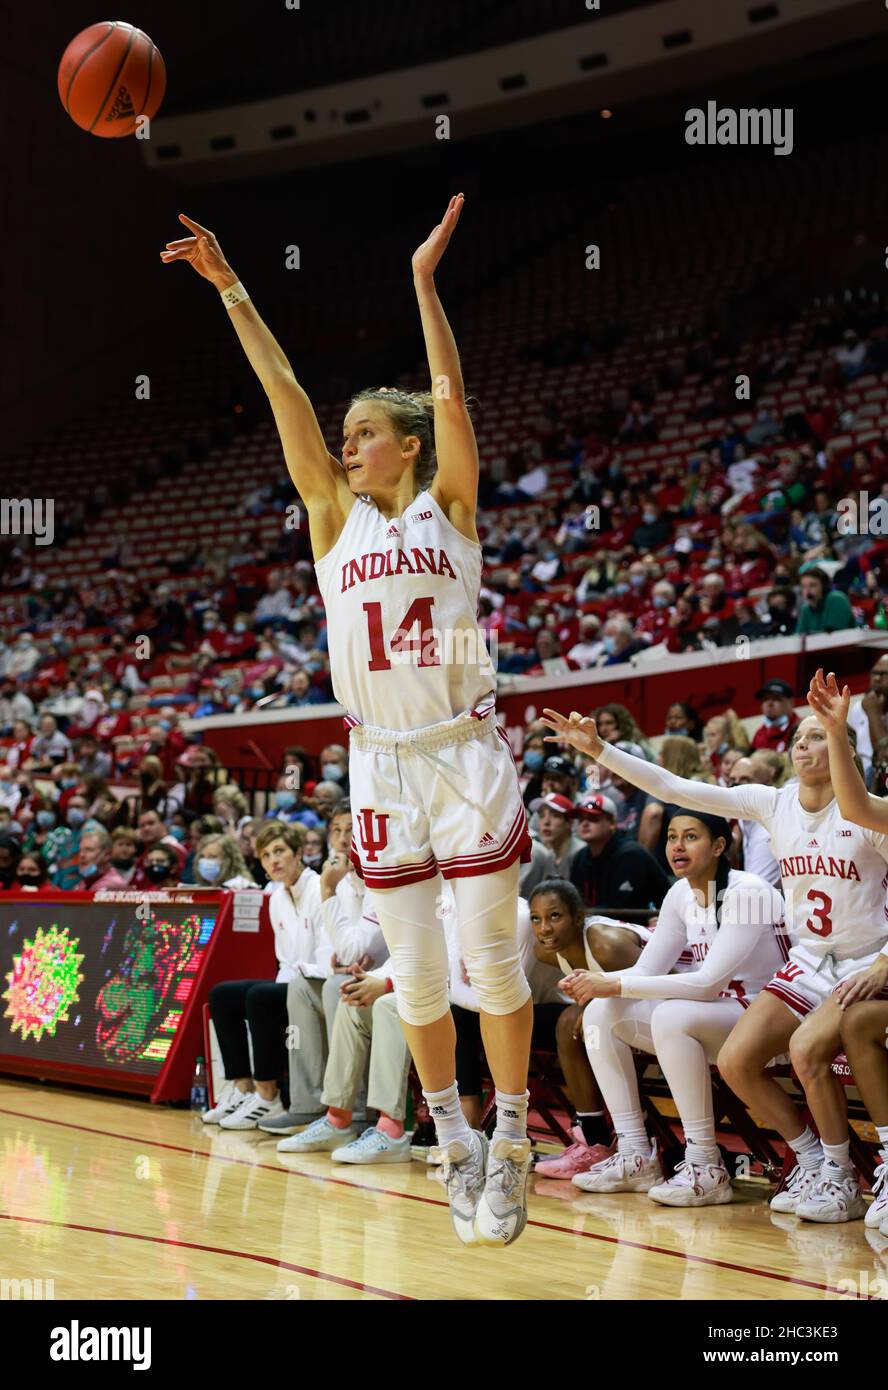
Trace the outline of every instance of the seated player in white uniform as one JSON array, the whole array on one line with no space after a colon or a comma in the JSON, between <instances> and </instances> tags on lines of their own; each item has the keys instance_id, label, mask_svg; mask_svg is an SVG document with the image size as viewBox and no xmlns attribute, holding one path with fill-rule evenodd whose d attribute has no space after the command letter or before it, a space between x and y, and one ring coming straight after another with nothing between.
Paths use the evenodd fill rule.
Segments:
<instances>
[{"instance_id":1,"label":"seated player in white uniform","mask_svg":"<svg viewBox=\"0 0 888 1390\"><path fill-rule=\"evenodd\" d=\"M888 1046L888 1000L885 996L888 983L888 954L882 953L866 971L840 985L835 994L842 1010L841 1025L842 1044L859 1091L875 1127L879 1143L879 1160L872 1185L874 1200L866 1212L865 1224L888 1239ZM868 793L856 767L848 735L850 691L847 686L840 692L833 672L825 680L822 668L814 675L808 695L809 703L826 728L831 773L841 813L850 820L877 833L888 833L888 801Z\"/></svg>"},{"instance_id":2,"label":"seated player in white uniform","mask_svg":"<svg viewBox=\"0 0 888 1390\"><path fill-rule=\"evenodd\" d=\"M780 865L787 926L795 941L788 959L737 1024L718 1057L719 1068L732 1089L768 1127L775 1129L794 1150L797 1163L786 1186L772 1198L772 1208L814 1221L842 1222L863 1217L866 1207L850 1157L845 1094L830 1068L841 1047L841 1006L833 994L844 980L877 964L880 953L888 956L888 927L885 916L885 874L888 857L888 834L856 825L842 816L831 784L826 729L815 715L804 718L794 733L790 758L797 780L778 788L757 785L723 788L683 779L603 743L592 719L545 710L544 717L556 739L563 739L661 800L724 817L757 820L768 828L772 850ZM798 1107L769 1070L770 1061L788 1051L821 1138L804 1121Z\"/></svg>"},{"instance_id":3,"label":"seated player in white uniform","mask_svg":"<svg viewBox=\"0 0 888 1390\"><path fill-rule=\"evenodd\" d=\"M561 984L585 1008L583 1023L588 1056L618 1136L617 1152L573 1179L584 1190L600 1192L644 1191L663 1205L699 1206L731 1201L731 1182L716 1142L710 1073L720 1049L748 1005L786 958L789 944L784 941L784 904L780 894L757 875L729 869L730 825L722 818L677 809L667 827L666 857L678 880L666 895L651 939L631 969L616 972L574 971ZM665 1182L655 1143L647 1135L632 1047L655 1053L676 1103L685 1135L686 1153L673 1178ZM670 973L689 950L694 965L678 973Z\"/></svg>"}]
</instances>

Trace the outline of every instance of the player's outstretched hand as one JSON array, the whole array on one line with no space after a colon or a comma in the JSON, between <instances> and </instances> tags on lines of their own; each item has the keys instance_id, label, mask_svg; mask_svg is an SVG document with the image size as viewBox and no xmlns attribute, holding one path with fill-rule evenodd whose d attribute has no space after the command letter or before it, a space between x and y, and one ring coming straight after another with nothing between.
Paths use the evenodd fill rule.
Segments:
<instances>
[{"instance_id":1,"label":"player's outstretched hand","mask_svg":"<svg viewBox=\"0 0 888 1390\"><path fill-rule=\"evenodd\" d=\"M216 237L212 232L184 214L179 214L179 218L192 232L191 236L167 243L167 248L159 254L166 264L180 259L188 262L202 277L207 279L221 290L237 282L237 277L226 260Z\"/></svg>"},{"instance_id":2,"label":"player's outstretched hand","mask_svg":"<svg viewBox=\"0 0 888 1390\"><path fill-rule=\"evenodd\" d=\"M545 726L553 730L553 734L544 736L544 741L567 743L586 755L597 758L603 749L604 744L598 733L595 719L590 716L582 716L574 710L568 719L556 711L547 708L542 711L541 721Z\"/></svg>"},{"instance_id":3,"label":"player's outstretched hand","mask_svg":"<svg viewBox=\"0 0 888 1390\"><path fill-rule=\"evenodd\" d=\"M807 699L809 705L829 733L839 733L847 723L850 701L850 689L846 685L840 693L833 671L825 680L823 669L818 668L810 683Z\"/></svg>"},{"instance_id":4,"label":"player's outstretched hand","mask_svg":"<svg viewBox=\"0 0 888 1390\"><path fill-rule=\"evenodd\" d=\"M464 202L464 195L460 193L452 197L441 223L434 228L427 239L415 252L412 258L413 274L421 276L432 276L447 246L458 221Z\"/></svg>"},{"instance_id":5,"label":"player's outstretched hand","mask_svg":"<svg viewBox=\"0 0 888 1390\"><path fill-rule=\"evenodd\" d=\"M853 1004L873 997L881 992L888 982L888 957L880 954L870 967L852 976L840 984L833 995L843 1011Z\"/></svg>"}]
</instances>

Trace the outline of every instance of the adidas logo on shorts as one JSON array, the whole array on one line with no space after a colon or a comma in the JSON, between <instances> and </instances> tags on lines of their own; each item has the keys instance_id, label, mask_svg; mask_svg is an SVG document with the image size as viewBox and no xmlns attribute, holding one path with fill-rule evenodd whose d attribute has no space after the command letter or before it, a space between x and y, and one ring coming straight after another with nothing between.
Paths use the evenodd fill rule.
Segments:
<instances>
[{"instance_id":1,"label":"adidas logo on shorts","mask_svg":"<svg viewBox=\"0 0 888 1390\"><path fill-rule=\"evenodd\" d=\"M479 840L478 845L479 848L483 848L497 843L497 837L493 835L489 832L485 832L484 836Z\"/></svg>"}]
</instances>

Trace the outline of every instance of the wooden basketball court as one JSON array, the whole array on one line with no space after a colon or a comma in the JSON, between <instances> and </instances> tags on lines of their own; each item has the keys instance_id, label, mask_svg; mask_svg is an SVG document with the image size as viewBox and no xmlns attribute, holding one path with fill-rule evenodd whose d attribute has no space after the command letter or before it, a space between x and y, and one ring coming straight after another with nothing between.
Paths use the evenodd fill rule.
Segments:
<instances>
[{"instance_id":1,"label":"wooden basketball court","mask_svg":"<svg viewBox=\"0 0 888 1390\"><path fill-rule=\"evenodd\" d=\"M466 1249L452 1235L442 1188L423 1162L351 1168L317 1157L278 1156L272 1136L209 1129L190 1112L0 1078L0 1277L51 1283L55 1299L290 1299L829 1300L848 1296L848 1285L888 1288L888 1239L864 1232L863 1222L824 1228L769 1213L764 1184L740 1183L734 1205L685 1212L657 1207L644 1196L584 1194L570 1184L541 1180L531 1195L529 1228L512 1251Z\"/></svg>"}]
</instances>

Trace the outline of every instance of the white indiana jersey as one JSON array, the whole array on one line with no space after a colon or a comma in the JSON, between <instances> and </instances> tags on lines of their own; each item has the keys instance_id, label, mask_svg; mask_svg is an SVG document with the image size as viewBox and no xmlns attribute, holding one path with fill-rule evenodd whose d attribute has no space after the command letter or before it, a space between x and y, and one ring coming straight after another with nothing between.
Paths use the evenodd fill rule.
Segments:
<instances>
[{"instance_id":1,"label":"white indiana jersey","mask_svg":"<svg viewBox=\"0 0 888 1390\"><path fill-rule=\"evenodd\" d=\"M721 925L717 919L716 902L704 907L697 898L690 883L685 878L676 882L668 892L661 908L661 919L664 923L678 920L684 929L694 970L699 970L720 932L751 938L748 951L738 960L731 980L719 994L720 998L734 998L743 1002L758 994L786 962L793 940L786 927L784 901L779 891L759 876L747 871L731 870L721 904ZM760 930L759 923L773 924L773 932Z\"/></svg>"},{"instance_id":2,"label":"white indiana jersey","mask_svg":"<svg viewBox=\"0 0 888 1390\"><path fill-rule=\"evenodd\" d=\"M794 781L778 789L755 784L726 789L680 778L606 744L601 760L608 767L663 801L724 816L755 820L767 828L773 853L779 863L787 926L796 940L817 956L831 955L837 960L855 959L880 950L888 938L886 907L888 835L858 826L842 817L835 798L820 812L807 812L799 802L800 783Z\"/></svg>"},{"instance_id":3,"label":"white indiana jersey","mask_svg":"<svg viewBox=\"0 0 888 1390\"><path fill-rule=\"evenodd\" d=\"M750 785L734 789L755 804L747 812L770 831L772 851L779 864L788 924L798 941L817 956L833 955L837 960L859 957L881 949L888 938L888 914L886 910L888 836L843 819L835 798L821 812L806 812L799 802L799 783L793 782L779 789Z\"/></svg>"},{"instance_id":4,"label":"white indiana jersey","mask_svg":"<svg viewBox=\"0 0 888 1390\"><path fill-rule=\"evenodd\" d=\"M354 721L400 731L416 729L453 718L467 711L489 712L495 701L495 673L477 618L482 562L482 548L457 531L429 491L422 491L398 518L388 522L371 499L357 498L336 545L314 565L328 620L328 645L333 691Z\"/></svg>"}]
</instances>

